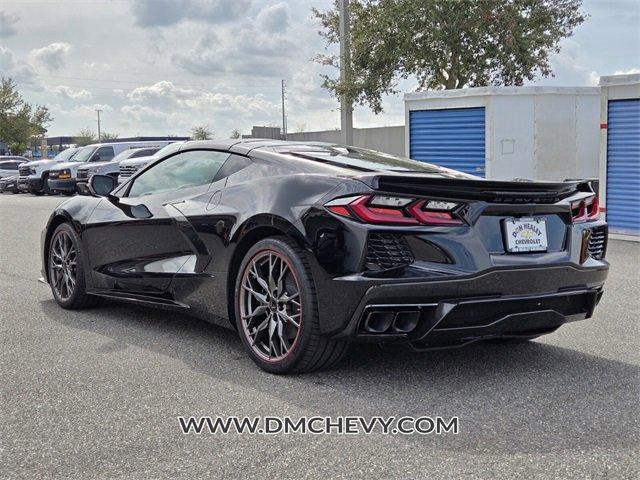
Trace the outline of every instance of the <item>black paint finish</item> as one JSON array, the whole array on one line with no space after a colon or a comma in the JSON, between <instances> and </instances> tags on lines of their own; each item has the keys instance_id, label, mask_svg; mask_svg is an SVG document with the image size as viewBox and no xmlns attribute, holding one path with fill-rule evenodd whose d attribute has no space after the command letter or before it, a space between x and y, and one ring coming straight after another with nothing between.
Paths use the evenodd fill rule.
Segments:
<instances>
[{"instance_id":1,"label":"black paint finish","mask_svg":"<svg viewBox=\"0 0 640 480\"><path fill-rule=\"evenodd\" d=\"M426 312L424 304L446 305L481 298L527 298L567 291L601 292L608 270L608 262L591 258L581 263L582 231L607 224L601 221L571 224L570 203L591 193L584 183L543 184L465 179L450 173L396 173L358 170L289 155L288 151L336 148L328 145L256 140L252 141L186 142L179 151L208 149L229 152L236 163L223 165L220 176L209 184L133 198L126 195L138 176L165 159L156 160L105 198L74 197L60 205L52 215L43 233L43 265L46 261L50 234L60 222L70 222L82 239L85 264L90 266L86 282L93 294L178 308L221 325L231 326L234 279L245 252L261 238L280 235L292 238L305 250L316 287L323 334L358 339L358 325L370 305L405 305ZM323 207L326 202L337 197L378 192L383 187L393 194L465 202L465 225L451 227L433 226L375 226L333 215ZM505 217L545 217L550 248L544 253L506 254L501 225ZM400 268L373 270L364 267L368 241L371 233L389 234L405 240L414 262ZM558 312L549 315L551 325L557 328ZM413 340L407 335L398 335L388 340Z\"/></svg>"}]
</instances>

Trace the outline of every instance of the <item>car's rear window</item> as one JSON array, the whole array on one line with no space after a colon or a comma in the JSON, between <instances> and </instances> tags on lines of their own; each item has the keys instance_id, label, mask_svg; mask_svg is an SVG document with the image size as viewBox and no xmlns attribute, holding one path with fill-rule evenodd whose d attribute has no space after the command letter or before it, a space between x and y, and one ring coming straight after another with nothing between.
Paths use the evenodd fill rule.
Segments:
<instances>
[{"instance_id":1,"label":"car's rear window","mask_svg":"<svg viewBox=\"0 0 640 480\"><path fill-rule=\"evenodd\" d=\"M138 149L132 154L131 154L129 158L137 158L142 157L151 156L158 152L159 148L150 148L145 149Z\"/></svg>"},{"instance_id":2,"label":"car's rear window","mask_svg":"<svg viewBox=\"0 0 640 480\"><path fill-rule=\"evenodd\" d=\"M357 147L350 147L337 146L333 147L322 147L288 151L289 154L299 157L331 164L347 168L352 168L358 170L375 171L384 170L388 171L405 172L440 173L443 170L434 165L429 164Z\"/></svg>"}]
</instances>

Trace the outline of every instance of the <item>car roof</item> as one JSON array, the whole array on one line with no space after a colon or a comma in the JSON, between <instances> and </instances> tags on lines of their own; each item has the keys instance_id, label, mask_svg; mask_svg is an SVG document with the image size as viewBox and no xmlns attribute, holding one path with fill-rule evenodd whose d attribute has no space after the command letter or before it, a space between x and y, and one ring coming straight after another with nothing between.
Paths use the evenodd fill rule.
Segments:
<instances>
[{"instance_id":1,"label":"car roof","mask_svg":"<svg viewBox=\"0 0 640 480\"><path fill-rule=\"evenodd\" d=\"M0 161L14 161L25 162L29 161L26 157L9 155L11 156L0 156Z\"/></svg>"},{"instance_id":2,"label":"car roof","mask_svg":"<svg viewBox=\"0 0 640 480\"><path fill-rule=\"evenodd\" d=\"M134 146L130 148L153 148L155 144L163 142L167 144L176 143L170 140L152 140L148 141L143 141L121 142L106 142L89 144L84 147L92 147L115 146ZM165 144L161 146L166 146Z\"/></svg>"},{"instance_id":3,"label":"car roof","mask_svg":"<svg viewBox=\"0 0 640 480\"><path fill-rule=\"evenodd\" d=\"M335 146L335 144L323 142L301 141L292 141L272 139L251 138L249 139L225 139L213 140L187 141L182 144L180 151L196 149L208 149L223 150L241 154L247 154L253 150L260 149L268 149L273 151L295 149L301 148L302 149L316 147L330 147Z\"/></svg>"}]
</instances>

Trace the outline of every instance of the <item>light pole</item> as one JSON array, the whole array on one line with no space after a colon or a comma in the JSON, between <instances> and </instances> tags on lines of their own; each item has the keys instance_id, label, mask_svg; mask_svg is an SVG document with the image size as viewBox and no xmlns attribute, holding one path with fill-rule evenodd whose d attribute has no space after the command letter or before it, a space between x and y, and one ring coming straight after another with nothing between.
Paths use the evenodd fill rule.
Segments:
<instances>
[{"instance_id":1,"label":"light pole","mask_svg":"<svg viewBox=\"0 0 640 480\"><path fill-rule=\"evenodd\" d=\"M286 140L287 138L286 111L285 110L285 80L283 79L281 84L282 86L282 131L283 139Z\"/></svg>"},{"instance_id":2,"label":"light pole","mask_svg":"<svg viewBox=\"0 0 640 480\"><path fill-rule=\"evenodd\" d=\"M101 131L100 116L100 112L103 110L97 109L96 108L97 118L97 124L98 142L102 141L101 140Z\"/></svg>"},{"instance_id":3,"label":"light pole","mask_svg":"<svg viewBox=\"0 0 640 480\"><path fill-rule=\"evenodd\" d=\"M339 0L339 18L340 50L340 74L341 82L344 86L349 81L351 72L350 66L351 62L350 45L349 18L349 0ZM341 97L341 137L343 145L353 145L353 111L352 102L344 93Z\"/></svg>"}]
</instances>

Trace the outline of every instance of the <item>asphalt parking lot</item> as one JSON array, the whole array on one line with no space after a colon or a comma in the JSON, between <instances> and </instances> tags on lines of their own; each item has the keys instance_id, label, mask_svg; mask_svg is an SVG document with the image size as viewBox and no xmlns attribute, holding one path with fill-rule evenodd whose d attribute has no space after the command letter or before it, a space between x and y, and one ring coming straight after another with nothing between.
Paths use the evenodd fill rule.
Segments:
<instances>
[{"instance_id":1,"label":"asphalt parking lot","mask_svg":"<svg viewBox=\"0 0 640 480\"><path fill-rule=\"evenodd\" d=\"M593 319L565 326L557 332L525 345L477 345L466 349L422 354L363 345L353 349L339 370L301 376L277 377L260 372L245 354L236 334L178 314L112 302L88 311L69 312L56 307L47 286L39 283L39 236L49 213L63 198L0 194L0 377L2 422L0 428L0 478L202 478L206 477L317 478L601 478L637 478L640 428L639 383L640 244L612 240L608 257L612 267L605 295ZM182 435L177 420L178 415L294 416L310 415L460 416L459 435L427 436L381 435Z\"/></svg>"}]
</instances>

